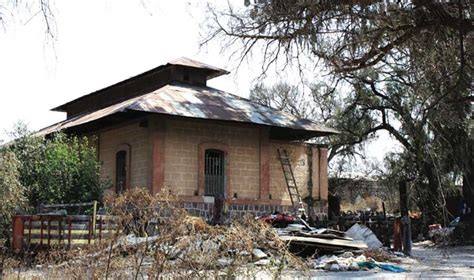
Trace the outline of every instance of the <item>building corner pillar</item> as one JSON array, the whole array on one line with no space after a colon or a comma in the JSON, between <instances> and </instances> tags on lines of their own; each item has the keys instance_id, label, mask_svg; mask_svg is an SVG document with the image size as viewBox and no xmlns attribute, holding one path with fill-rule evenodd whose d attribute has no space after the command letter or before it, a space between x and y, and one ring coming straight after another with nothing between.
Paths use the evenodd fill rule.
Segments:
<instances>
[{"instance_id":1,"label":"building corner pillar","mask_svg":"<svg viewBox=\"0 0 474 280\"><path fill-rule=\"evenodd\" d=\"M151 156L150 165L150 176L149 187L151 195L155 195L160 192L164 186L165 176L165 148L166 124L164 119L158 118L153 120L150 127Z\"/></svg>"},{"instance_id":2,"label":"building corner pillar","mask_svg":"<svg viewBox=\"0 0 474 280\"><path fill-rule=\"evenodd\" d=\"M259 192L259 200L268 200L270 193L270 157L271 151L269 139L269 128L260 128L260 143L259 147L260 169Z\"/></svg>"},{"instance_id":3,"label":"building corner pillar","mask_svg":"<svg viewBox=\"0 0 474 280\"><path fill-rule=\"evenodd\" d=\"M328 200L328 148L326 147L319 147L319 178L320 196L320 200L327 202Z\"/></svg>"}]
</instances>

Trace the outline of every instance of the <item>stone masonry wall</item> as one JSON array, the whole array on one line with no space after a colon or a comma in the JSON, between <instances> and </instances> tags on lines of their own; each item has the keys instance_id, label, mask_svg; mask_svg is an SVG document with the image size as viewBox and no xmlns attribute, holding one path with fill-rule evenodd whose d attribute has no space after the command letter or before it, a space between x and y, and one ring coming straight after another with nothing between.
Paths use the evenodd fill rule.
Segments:
<instances>
[{"instance_id":1,"label":"stone masonry wall","mask_svg":"<svg viewBox=\"0 0 474 280\"><path fill-rule=\"evenodd\" d=\"M237 193L238 198L244 198L257 199L259 192L259 132L258 128L244 125L220 124L200 121L188 120L168 120L166 123L165 158L165 188L170 189L173 194L193 196L198 186L198 149L200 143L211 142L223 144L228 147L228 155L226 159L226 164L229 164L230 174L226 174L228 182L232 188L232 193Z\"/></svg>"},{"instance_id":2,"label":"stone masonry wall","mask_svg":"<svg viewBox=\"0 0 474 280\"><path fill-rule=\"evenodd\" d=\"M286 183L277 149L280 148L285 148L288 152L297 185L301 195L304 196L307 192L307 188L308 172L306 146L299 144L293 144L271 143L270 172L270 194L272 195L272 199L280 199L289 205L290 199L287 188Z\"/></svg>"},{"instance_id":3,"label":"stone masonry wall","mask_svg":"<svg viewBox=\"0 0 474 280\"><path fill-rule=\"evenodd\" d=\"M225 146L227 151L226 162L229 166L226 176L231 190L227 197L228 201L226 219L239 216L246 212L250 212L258 215L275 211L289 211L290 200L277 150L282 147L287 149L300 193L304 199L308 194L308 180L311 173L313 182L313 199L319 199L319 170L317 158L318 148L313 146L312 173L309 168L308 146L304 144L270 141L269 184L268 196L260 197L260 154L261 132L258 126L186 119L166 118L164 122L164 146L163 153L164 177L163 188L191 203L187 206L202 205L194 207L184 207L193 212L200 213L204 216L212 215L212 203L204 203L202 193L198 193L198 180L199 146L203 143L214 143ZM150 187L152 181L150 175L152 168L151 162L153 151L152 125L143 127L136 122L95 133L98 140L99 153L98 157L102 164L101 178L110 178L114 184L115 174L115 156L121 146L125 144L130 145L130 187ZM315 203L313 210L316 217L328 212L325 201ZM148 119L153 123L155 116ZM236 193L237 201L232 200Z\"/></svg>"}]
</instances>

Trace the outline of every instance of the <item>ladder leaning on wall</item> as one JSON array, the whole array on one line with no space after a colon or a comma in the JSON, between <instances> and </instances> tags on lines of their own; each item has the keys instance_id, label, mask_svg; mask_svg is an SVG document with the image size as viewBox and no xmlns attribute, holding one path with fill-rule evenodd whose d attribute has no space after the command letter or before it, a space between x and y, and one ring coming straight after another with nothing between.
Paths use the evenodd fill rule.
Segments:
<instances>
[{"instance_id":1,"label":"ladder leaning on wall","mask_svg":"<svg viewBox=\"0 0 474 280\"><path fill-rule=\"evenodd\" d=\"M291 165L290 158L289 158L287 150L283 148L279 148L277 149L279 156L283 172L286 182L288 191L291 201L293 207L296 213L300 216L304 214L305 210L302 199L299 192Z\"/></svg>"}]
</instances>

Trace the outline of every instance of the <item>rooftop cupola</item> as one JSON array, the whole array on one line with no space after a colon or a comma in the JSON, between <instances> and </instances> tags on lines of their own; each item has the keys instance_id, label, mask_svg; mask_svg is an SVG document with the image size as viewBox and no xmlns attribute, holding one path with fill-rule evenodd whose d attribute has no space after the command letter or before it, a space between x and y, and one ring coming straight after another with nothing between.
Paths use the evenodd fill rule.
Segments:
<instances>
[{"instance_id":1,"label":"rooftop cupola","mask_svg":"<svg viewBox=\"0 0 474 280\"><path fill-rule=\"evenodd\" d=\"M173 82L177 82L200 86L206 86L207 80L230 73L223 69L216 67L184 57L181 57L172 61L143 73L132 77L125 80L76 99L52 109L54 111L67 112L68 119L82 114L98 110L134 97L149 93Z\"/></svg>"},{"instance_id":2,"label":"rooftop cupola","mask_svg":"<svg viewBox=\"0 0 474 280\"><path fill-rule=\"evenodd\" d=\"M181 57L168 63L168 65L172 66L172 72L171 76L173 81L182 82L199 85L206 85L207 80L229 73L229 72L223 69L199 62L185 57Z\"/></svg>"}]
</instances>

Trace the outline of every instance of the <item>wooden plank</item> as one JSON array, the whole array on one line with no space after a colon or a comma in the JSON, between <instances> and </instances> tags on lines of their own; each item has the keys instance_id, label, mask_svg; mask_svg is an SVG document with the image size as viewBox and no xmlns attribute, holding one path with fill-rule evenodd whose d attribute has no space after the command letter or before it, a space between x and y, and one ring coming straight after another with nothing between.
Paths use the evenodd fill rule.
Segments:
<instances>
[{"instance_id":1,"label":"wooden plank","mask_svg":"<svg viewBox=\"0 0 474 280\"><path fill-rule=\"evenodd\" d=\"M363 241L353 240L352 241L340 239L325 239L312 237L292 236L279 236L284 241L290 243L299 244L309 246L325 248L331 248L338 247L342 248L361 249L368 249L367 245Z\"/></svg>"},{"instance_id":2,"label":"wooden plank","mask_svg":"<svg viewBox=\"0 0 474 280\"><path fill-rule=\"evenodd\" d=\"M71 229L72 225L72 220L69 216L68 234L68 243L70 247L71 243L71 235L72 227Z\"/></svg>"},{"instance_id":3,"label":"wooden plank","mask_svg":"<svg viewBox=\"0 0 474 280\"><path fill-rule=\"evenodd\" d=\"M89 202L85 203L80 203L62 204L55 204L45 205L41 205L42 208L55 208L68 207L72 207L89 206L93 206L94 204L94 202Z\"/></svg>"},{"instance_id":4,"label":"wooden plank","mask_svg":"<svg viewBox=\"0 0 474 280\"><path fill-rule=\"evenodd\" d=\"M23 249L24 221L21 217L14 216L12 220L13 225L12 226L12 244L13 250L18 252L22 250Z\"/></svg>"},{"instance_id":5,"label":"wooden plank","mask_svg":"<svg viewBox=\"0 0 474 280\"><path fill-rule=\"evenodd\" d=\"M62 218L59 222L59 243L61 243L61 241L63 238L62 231L63 233L62 228Z\"/></svg>"},{"instance_id":6,"label":"wooden plank","mask_svg":"<svg viewBox=\"0 0 474 280\"><path fill-rule=\"evenodd\" d=\"M29 226L28 239L28 244L30 243L31 237L32 224L32 220L30 219L28 219Z\"/></svg>"},{"instance_id":7,"label":"wooden plank","mask_svg":"<svg viewBox=\"0 0 474 280\"><path fill-rule=\"evenodd\" d=\"M88 230L89 228L88 224L85 224L71 223L71 229L74 230ZM51 223L50 229L53 230L60 230L61 228L59 225L59 224L60 223L56 224ZM38 223L33 223L32 227L32 230L36 230L41 228L41 225Z\"/></svg>"},{"instance_id":8,"label":"wooden plank","mask_svg":"<svg viewBox=\"0 0 474 280\"><path fill-rule=\"evenodd\" d=\"M314 233L298 232L296 236L312 237L316 238L329 239L338 239L351 241L354 239L347 237L342 237L337 235L331 234L322 234Z\"/></svg>"},{"instance_id":9,"label":"wooden plank","mask_svg":"<svg viewBox=\"0 0 474 280\"><path fill-rule=\"evenodd\" d=\"M72 239L71 241L71 245L84 245L95 244L96 241L94 240L89 241L88 239ZM33 239L31 240L31 244L37 244L41 245L42 244L41 242L42 240L38 238L39 239ZM52 239L51 241L51 245L60 245L59 240L55 239Z\"/></svg>"},{"instance_id":10,"label":"wooden plank","mask_svg":"<svg viewBox=\"0 0 474 280\"><path fill-rule=\"evenodd\" d=\"M87 230L71 230L71 234L74 235L78 235L85 236L89 234L89 231ZM41 230L39 229L32 229L30 234L28 231L29 230L24 229L24 234L39 235L41 234ZM62 231L59 229L53 230L53 228L50 232L51 235L60 236L61 236ZM106 234L110 232L115 232L111 230L102 230L103 235L104 233Z\"/></svg>"},{"instance_id":11,"label":"wooden plank","mask_svg":"<svg viewBox=\"0 0 474 280\"><path fill-rule=\"evenodd\" d=\"M63 215L47 214L43 214L41 215L17 215L17 217L20 217L24 219L30 219L33 221L39 221L47 219L49 220L56 221L63 220L67 218L69 219L69 218L73 220L74 221L82 221L86 222L90 220L90 215L66 215L68 216Z\"/></svg>"},{"instance_id":12,"label":"wooden plank","mask_svg":"<svg viewBox=\"0 0 474 280\"><path fill-rule=\"evenodd\" d=\"M100 217L99 220L99 243L101 243L102 237L102 217Z\"/></svg>"},{"instance_id":13,"label":"wooden plank","mask_svg":"<svg viewBox=\"0 0 474 280\"><path fill-rule=\"evenodd\" d=\"M96 226L97 212L96 214L97 210L97 201L93 201L93 211L92 220L93 224L92 227L94 238L95 236L96 230Z\"/></svg>"},{"instance_id":14,"label":"wooden plank","mask_svg":"<svg viewBox=\"0 0 474 280\"><path fill-rule=\"evenodd\" d=\"M41 238L40 236L41 240L40 244L42 245L43 243L43 220L42 216L40 216L41 228Z\"/></svg>"},{"instance_id":15,"label":"wooden plank","mask_svg":"<svg viewBox=\"0 0 474 280\"><path fill-rule=\"evenodd\" d=\"M48 246L50 245L51 237L51 220L48 220Z\"/></svg>"},{"instance_id":16,"label":"wooden plank","mask_svg":"<svg viewBox=\"0 0 474 280\"><path fill-rule=\"evenodd\" d=\"M90 245L91 242L92 234L93 230L92 225L92 216L91 219L89 221L89 226L88 239Z\"/></svg>"},{"instance_id":17,"label":"wooden plank","mask_svg":"<svg viewBox=\"0 0 474 280\"><path fill-rule=\"evenodd\" d=\"M83 232L79 232L79 233L72 231L71 233L71 237L74 238L78 236L88 236L88 232L87 231ZM51 231L51 238L62 238L62 232L58 231ZM102 230L102 235L112 234L116 232L115 230ZM31 236L40 238L41 236L42 235L37 232L32 232Z\"/></svg>"}]
</instances>

